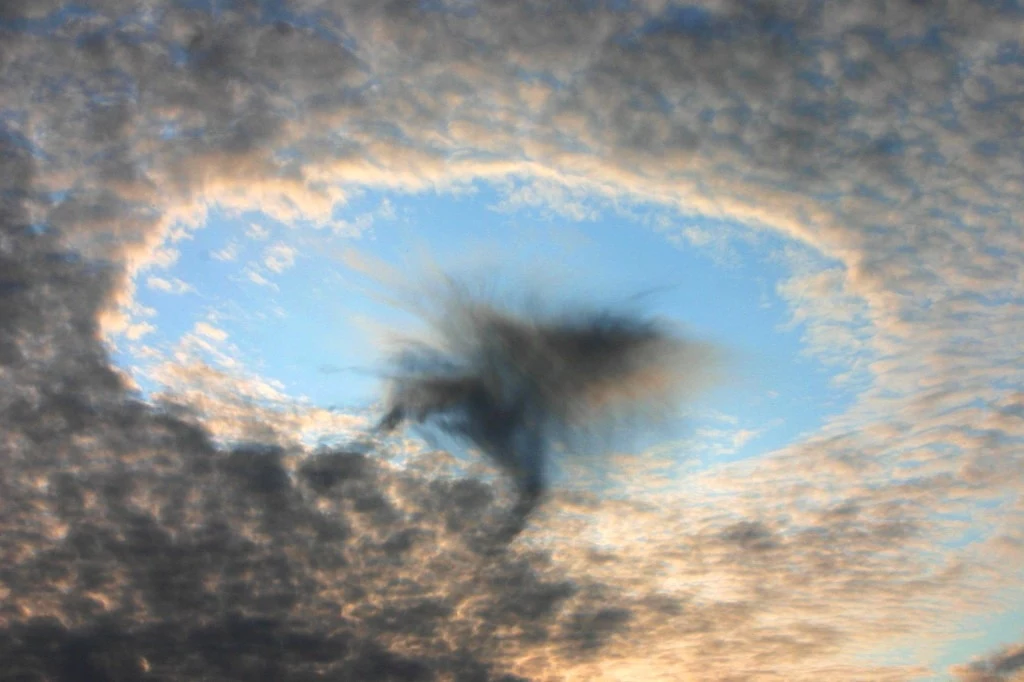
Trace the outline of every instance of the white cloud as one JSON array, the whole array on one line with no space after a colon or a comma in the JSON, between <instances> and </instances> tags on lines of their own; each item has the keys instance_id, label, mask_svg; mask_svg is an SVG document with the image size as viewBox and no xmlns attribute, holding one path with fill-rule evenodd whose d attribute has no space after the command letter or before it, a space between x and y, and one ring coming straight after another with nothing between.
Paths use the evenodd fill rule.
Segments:
<instances>
[{"instance_id":1,"label":"white cloud","mask_svg":"<svg viewBox=\"0 0 1024 682\"><path fill-rule=\"evenodd\" d=\"M194 328L196 333L218 342L224 341L228 338L228 334L226 331L206 322L197 322Z\"/></svg>"},{"instance_id":2,"label":"white cloud","mask_svg":"<svg viewBox=\"0 0 1024 682\"><path fill-rule=\"evenodd\" d=\"M353 238L359 238L373 228L375 220L373 214L366 213L358 216L350 220L342 219L332 220L329 224L331 231L338 236Z\"/></svg>"},{"instance_id":3,"label":"white cloud","mask_svg":"<svg viewBox=\"0 0 1024 682\"><path fill-rule=\"evenodd\" d=\"M770 427L754 428L717 428L703 427L697 429L691 442L687 444L688 449L697 452L705 452L715 457L721 457L736 454L749 443L764 433Z\"/></svg>"},{"instance_id":4,"label":"white cloud","mask_svg":"<svg viewBox=\"0 0 1024 682\"><path fill-rule=\"evenodd\" d=\"M194 287L180 279L171 277L169 278L154 276L148 276L145 283L152 289L172 294L183 294L195 291Z\"/></svg>"},{"instance_id":5,"label":"white cloud","mask_svg":"<svg viewBox=\"0 0 1024 682\"><path fill-rule=\"evenodd\" d=\"M231 262L237 259L240 249L239 245L235 242L229 242L225 247L211 253L212 257L219 261Z\"/></svg>"},{"instance_id":6,"label":"white cloud","mask_svg":"<svg viewBox=\"0 0 1024 682\"><path fill-rule=\"evenodd\" d=\"M263 252L263 264L266 268L275 273L280 274L291 268L295 262L297 250L293 247L280 242L267 247Z\"/></svg>"},{"instance_id":7,"label":"white cloud","mask_svg":"<svg viewBox=\"0 0 1024 682\"><path fill-rule=\"evenodd\" d=\"M244 273L247 280L255 284L275 290L279 290L279 286L265 277L256 267L251 265L245 268Z\"/></svg>"},{"instance_id":8,"label":"white cloud","mask_svg":"<svg viewBox=\"0 0 1024 682\"><path fill-rule=\"evenodd\" d=\"M550 218L556 217L577 222L594 221L600 216L603 202L585 187L574 187L550 180L532 180L527 182L511 184L506 190L504 198L497 204L496 209L503 212L510 212L527 208L539 210Z\"/></svg>"},{"instance_id":9,"label":"white cloud","mask_svg":"<svg viewBox=\"0 0 1024 682\"><path fill-rule=\"evenodd\" d=\"M264 241L269 239L271 233L268 227L255 223L250 223L245 232L246 236L253 240Z\"/></svg>"},{"instance_id":10,"label":"white cloud","mask_svg":"<svg viewBox=\"0 0 1024 682\"><path fill-rule=\"evenodd\" d=\"M123 332L125 337L129 340L136 341L156 331L156 327L152 323L146 322L136 322L128 325Z\"/></svg>"}]
</instances>

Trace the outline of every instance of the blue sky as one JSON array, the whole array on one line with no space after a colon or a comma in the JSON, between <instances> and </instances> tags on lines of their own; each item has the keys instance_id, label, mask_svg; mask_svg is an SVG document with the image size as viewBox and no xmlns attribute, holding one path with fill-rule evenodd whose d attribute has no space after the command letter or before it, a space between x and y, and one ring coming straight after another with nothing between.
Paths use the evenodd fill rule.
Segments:
<instances>
[{"instance_id":1,"label":"blue sky","mask_svg":"<svg viewBox=\"0 0 1024 682\"><path fill-rule=\"evenodd\" d=\"M150 320L157 330L117 353L118 362L127 369L136 367L141 388L150 393L157 387L142 369L146 360L132 349L171 349L199 322L211 322L239 346L232 358L283 386L287 394L319 405L371 411L381 395L385 357L365 323L410 327L409 316L381 299L379 286L347 265L345 255L354 252L401 269L434 265L454 274L479 273L482 263L495 280L522 284L554 275L558 285L549 292L555 300L625 306L639 297L642 310L683 325L692 334L721 346L727 357L718 380L679 416L685 432L721 439L742 431L751 432L726 452L698 456L726 460L770 451L820 426L825 417L850 403L850 391L831 382L835 370L808 353L801 342L802 326L794 321L775 289L785 274L781 261L784 241L766 234L717 246L665 239L665 226L695 224L714 232L715 221L671 215L654 207L596 210L585 220L571 220L534 210L501 208L498 189L477 183L470 192L406 195L365 191L334 213L335 220L371 225L356 235L315 225L284 225L256 211L233 215L214 210L205 225L176 246L180 255L171 266L144 276L136 301L154 312ZM281 245L296 251L295 261L279 273L262 266L268 249ZM161 282L173 280L188 291L166 291ZM247 274L256 271L263 280L253 281ZM680 458L694 457L684 446Z\"/></svg>"}]
</instances>

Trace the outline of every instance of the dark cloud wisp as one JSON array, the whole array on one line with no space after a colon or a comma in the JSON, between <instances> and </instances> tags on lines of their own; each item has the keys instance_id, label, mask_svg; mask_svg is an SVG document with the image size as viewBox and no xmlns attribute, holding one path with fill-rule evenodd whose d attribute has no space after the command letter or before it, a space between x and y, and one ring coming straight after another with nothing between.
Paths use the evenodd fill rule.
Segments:
<instances>
[{"instance_id":1,"label":"dark cloud wisp","mask_svg":"<svg viewBox=\"0 0 1024 682\"><path fill-rule=\"evenodd\" d=\"M404 421L427 422L476 446L515 480L520 496L519 513L526 516L547 488L546 470L552 447L599 420L606 422L619 412L648 417L665 411L685 390L699 384L712 357L707 346L678 337L666 324L628 312L578 309L552 314L513 311L466 295L454 289L434 319L435 342L405 344L394 357L391 390L381 428L390 432Z\"/></svg>"}]
</instances>

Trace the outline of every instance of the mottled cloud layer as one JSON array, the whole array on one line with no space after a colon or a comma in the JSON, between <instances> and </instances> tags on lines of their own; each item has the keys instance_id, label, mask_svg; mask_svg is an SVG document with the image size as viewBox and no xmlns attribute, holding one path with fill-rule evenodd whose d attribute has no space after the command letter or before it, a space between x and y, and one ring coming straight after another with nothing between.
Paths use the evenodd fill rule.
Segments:
<instances>
[{"instance_id":1,"label":"mottled cloud layer","mask_svg":"<svg viewBox=\"0 0 1024 682\"><path fill-rule=\"evenodd\" d=\"M0 475L2 652L9 669L67 679L84 669L97 679L140 676L302 679L327 670L340 679L602 679L910 679L923 673L961 614L1009 608L1021 580L1024 453L1024 298L1021 199L1024 193L1022 14L1015 2L709 2L685 6L668 3L421 2L142 3L100 0L64 9L58 2L6 2L0 8ZM268 406L248 399L196 405L182 385L177 406L153 407L132 397L122 373L112 368L103 339L142 338L151 322L133 299L137 280L167 291L185 289L151 271L174 261L174 243L202 224L207 207L260 211L285 223L332 222L332 210L353 188L454 189L478 179L508 187L508 204L547 205L561 215L589 216L588 202L653 203L686 214L725 218L788 237L792 278L779 290L806 331L806 343L860 391L857 402L818 433L769 457L686 476L656 458L623 462L623 491L644 490L632 503L562 495L520 543L496 554L476 524L505 502L500 487L447 474L434 457L411 469L365 452L307 453L284 426L247 447L215 447L203 420ZM956 671L968 679L1011 678L1013 652ZM263 267L283 271L295 258L268 244ZM909 649L918 665L886 665L887 647Z\"/></svg>"}]
</instances>

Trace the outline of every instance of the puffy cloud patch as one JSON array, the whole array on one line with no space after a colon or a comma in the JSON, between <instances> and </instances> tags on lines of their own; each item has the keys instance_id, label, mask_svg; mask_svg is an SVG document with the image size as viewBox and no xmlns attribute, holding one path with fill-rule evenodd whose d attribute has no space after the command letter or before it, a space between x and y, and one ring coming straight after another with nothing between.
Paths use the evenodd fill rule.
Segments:
<instances>
[{"instance_id":1,"label":"puffy cloud patch","mask_svg":"<svg viewBox=\"0 0 1024 682\"><path fill-rule=\"evenodd\" d=\"M152 289L166 293L175 294L183 294L193 292L194 288L186 282L177 278L167 278L155 276L149 276L146 280L146 285Z\"/></svg>"},{"instance_id":2,"label":"puffy cloud patch","mask_svg":"<svg viewBox=\"0 0 1024 682\"><path fill-rule=\"evenodd\" d=\"M282 243L276 243L264 249L262 263L264 267L276 274L280 274L291 268L294 265L297 252L295 248Z\"/></svg>"}]
</instances>

